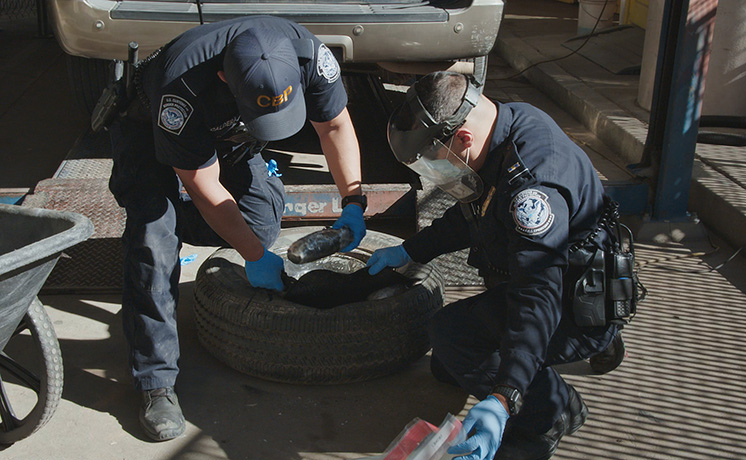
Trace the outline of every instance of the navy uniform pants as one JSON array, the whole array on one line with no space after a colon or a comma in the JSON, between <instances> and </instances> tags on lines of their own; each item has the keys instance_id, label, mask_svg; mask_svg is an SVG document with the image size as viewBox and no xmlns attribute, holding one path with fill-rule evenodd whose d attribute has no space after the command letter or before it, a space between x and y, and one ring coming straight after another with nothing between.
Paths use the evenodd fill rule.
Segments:
<instances>
[{"instance_id":1,"label":"navy uniform pants","mask_svg":"<svg viewBox=\"0 0 746 460\"><path fill-rule=\"evenodd\" d=\"M499 284L481 294L452 303L437 312L430 322L430 336L432 347L431 369L435 377L442 381L459 386L481 400L487 397L496 383L494 379L499 368L501 360L499 347L507 316L505 284ZM565 314L556 332L550 341L545 362L534 378L523 397L523 405L519 414L509 419L509 426L538 434L546 432L559 417L569 401L569 386L551 366L583 360L604 350L615 336L616 326L604 328L577 328Z\"/></svg>"},{"instance_id":2,"label":"navy uniform pants","mask_svg":"<svg viewBox=\"0 0 746 460\"><path fill-rule=\"evenodd\" d=\"M125 253L122 306L124 332L130 347L129 360L136 388L146 390L174 385L178 372L179 345L176 316L180 270L179 252L183 241L194 245L228 246L207 224L187 196L181 193L179 180L172 168L155 160L152 126L149 121L124 119L113 123L110 129L114 164L109 185L120 206L126 208L127 220L122 239ZM279 234L284 202L283 184L276 176L269 177L265 163L260 154L229 168L221 169L221 182L235 199L244 218L265 247L270 247Z\"/></svg>"}]
</instances>

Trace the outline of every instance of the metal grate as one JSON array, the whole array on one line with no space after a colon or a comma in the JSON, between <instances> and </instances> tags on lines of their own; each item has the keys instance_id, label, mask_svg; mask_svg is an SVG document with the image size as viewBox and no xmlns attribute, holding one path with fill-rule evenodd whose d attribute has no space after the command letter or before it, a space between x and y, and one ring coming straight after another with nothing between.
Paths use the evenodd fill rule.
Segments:
<instances>
[{"instance_id":1,"label":"metal grate","mask_svg":"<svg viewBox=\"0 0 746 460\"><path fill-rule=\"evenodd\" d=\"M436 258L432 262L443 275L446 286L478 286L483 285L483 280L479 275L477 270L467 264L468 250L462 250L453 253L442 255ZM456 203L455 199L427 181L423 181L423 189L418 191L416 208L417 216L417 229L421 230L431 224L433 220L443 215L445 211Z\"/></svg>"},{"instance_id":2,"label":"metal grate","mask_svg":"<svg viewBox=\"0 0 746 460\"><path fill-rule=\"evenodd\" d=\"M118 206L113 196L108 189L108 180L103 178L71 179L54 178L42 181L35 187L33 193L24 198L23 205L78 213L90 218L96 229L90 239L65 251L47 280L43 289L43 293L82 292L109 292L121 290L122 282L123 255L120 238L123 233L126 215L123 209ZM74 165L73 161L66 165Z\"/></svg>"},{"instance_id":3,"label":"metal grate","mask_svg":"<svg viewBox=\"0 0 746 460\"><path fill-rule=\"evenodd\" d=\"M63 162L56 173L54 177L58 179L104 179L108 180L113 166L113 160L108 158L102 158L100 159L68 159Z\"/></svg>"}]
</instances>

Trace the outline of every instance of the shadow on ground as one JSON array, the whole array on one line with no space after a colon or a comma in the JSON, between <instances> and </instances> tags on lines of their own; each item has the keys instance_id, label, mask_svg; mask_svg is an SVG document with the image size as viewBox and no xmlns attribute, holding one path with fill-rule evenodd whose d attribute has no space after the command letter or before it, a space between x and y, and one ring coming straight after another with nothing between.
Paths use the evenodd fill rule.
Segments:
<instances>
[{"instance_id":1,"label":"shadow on ground","mask_svg":"<svg viewBox=\"0 0 746 460\"><path fill-rule=\"evenodd\" d=\"M425 356L400 373L361 383L323 386L303 386L270 382L245 375L222 364L199 344L192 309L193 281L180 284L179 324L181 347L180 373L176 388L189 426L179 449L170 448L169 458L253 458L287 460L313 457L317 453L333 459L336 452L352 458L381 452L412 419L418 417L439 425L448 413L459 414L469 396L459 389L436 381L429 372L429 357ZM75 339L59 338L65 369L63 401L114 417L123 431L139 441L149 442L140 428L138 418L139 397L133 388L126 364L126 346L121 327L121 310L118 306L118 295L80 296L63 304L55 303L55 328L64 329L67 322L84 320L90 326L76 327ZM19 347L30 346L30 337L13 344ZM98 306L109 303L107 309Z\"/></svg>"}]
</instances>

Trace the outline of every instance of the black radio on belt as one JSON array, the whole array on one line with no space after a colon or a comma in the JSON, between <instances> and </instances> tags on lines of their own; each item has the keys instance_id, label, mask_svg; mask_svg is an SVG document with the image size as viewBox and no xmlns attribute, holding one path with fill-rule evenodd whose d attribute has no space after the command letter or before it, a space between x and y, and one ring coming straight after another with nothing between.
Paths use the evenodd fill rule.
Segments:
<instances>
[{"instance_id":1,"label":"black radio on belt","mask_svg":"<svg viewBox=\"0 0 746 460\"><path fill-rule=\"evenodd\" d=\"M572 305L575 322L578 326L604 326L614 322L623 324L629 321L636 313L637 303L643 299L646 292L644 287L639 281L635 267L634 245L631 230L618 222L618 204L607 201L607 209L599 226L605 228L612 241L612 248L606 250L590 244L598 232L592 232L592 237L570 249L570 271L579 276L572 286ZM621 233L622 228L628 232L628 249L623 249Z\"/></svg>"},{"instance_id":2,"label":"black radio on belt","mask_svg":"<svg viewBox=\"0 0 746 460\"><path fill-rule=\"evenodd\" d=\"M634 271L634 255L628 252L611 254L607 263L607 299L608 307L607 315L609 320L625 319L636 312L636 275Z\"/></svg>"},{"instance_id":3,"label":"black radio on belt","mask_svg":"<svg viewBox=\"0 0 746 460\"><path fill-rule=\"evenodd\" d=\"M637 289L638 282L634 267L634 255L629 252L614 253L597 249L592 255L590 262L586 269L575 283L573 295L573 310L575 322L579 326L603 326L613 322L627 322L630 317L636 313L636 304L638 300Z\"/></svg>"}]
</instances>

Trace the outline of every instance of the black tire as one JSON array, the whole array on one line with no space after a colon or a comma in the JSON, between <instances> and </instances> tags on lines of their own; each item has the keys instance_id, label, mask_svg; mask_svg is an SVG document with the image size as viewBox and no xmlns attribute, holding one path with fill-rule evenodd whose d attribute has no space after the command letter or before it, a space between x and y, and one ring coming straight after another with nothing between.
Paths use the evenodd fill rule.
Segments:
<instances>
[{"instance_id":1,"label":"black tire","mask_svg":"<svg viewBox=\"0 0 746 460\"><path fill-rule=\"evenodd\" d=\"M368 300L321 310L293 303L268 290L254 288L246 281L243 260L234 249L219 249L203 263L198 272L195 285L195 309L199 340L209 352L232 368L253 376L275 381L298 384L336 384L367 380L397 372L423 356L430 348L426 326L428 319L443 304L443 281L435 269L427 265L411 264L404 274L416 281L412 288L379 300ZM375 249L401 244L400 238L369 230L361 245L352 252L335 254L310 265L310 269L321 267L350 272L362 267ZM272 251L285 258L289 243L323 227L299 227L283 230ZM286 269L291 276L296 276L309 269L286 261Z\"/></svg>"},{"instance_id":2,"label":"black tire","mask_svg":"<svg viewBox=\"0 0 746 460\"><path fill-rule=\"evenodd\" d=\"M97 59L90 59L76 56L66 55L68 76L75 103L83 113L90 115L103 91L106 87L110 80L112 61Z\"/></svg>"},{"instance_id":3,"label":"black tire","mask_svg":"<svg viewBox=\"0 0 746 460\"><path fill-rule=\"evenodd\" d=\"M0 355L0 376L2 376L0 398L0 444L11 444L29 436L45 425L53 415L61 398L63 386L63 365L58 341L52 324L43 306L38 299L34 299L19 326L4 349L9 350L14 340L28 337L18 337L25 331L29 331L33 340L34 349L11 355L4 350ZM37 401L33 408L23 417L13 413L13 409L9 396L14 393L7 391L5 386L11 376L20 384L37 394Z\"/></svg>"}]
</instances>

